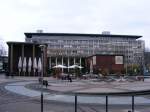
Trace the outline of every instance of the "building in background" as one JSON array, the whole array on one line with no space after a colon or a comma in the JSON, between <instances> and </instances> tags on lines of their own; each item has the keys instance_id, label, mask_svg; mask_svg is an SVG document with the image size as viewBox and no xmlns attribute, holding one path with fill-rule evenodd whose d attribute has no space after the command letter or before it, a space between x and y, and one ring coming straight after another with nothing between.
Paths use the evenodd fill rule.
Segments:
<instances>
[{"instance_id":1,"label":"building in background","mask_svg":"<svg viewBox=\"0 0 150 112\"><path fill-rule=\"evenodd\" d=\"M41 51L39 45L43 44L46 45L45 55L44 62L45 73L52 68L57 65L63 65L68 66L75 65L79 65L84 68L79 69L83 72L90 72L96 69L105 68L109 69L109 71L114 71L118 72L119 71L121 72L123 68L125 68L127 74L128 69L133 68L133 69L136 73L137 69L137 68L133 67L136 65L140 66L142 72L144 64L144 53L145 45L144 41L140 40L141 36L133 35L113 35L109 33L111 32L104 32L101 34L89 34L67 33L43 33L41 30L36 33L25 33L25 42L7 42L7 43L9 47L8 64L8 68L10 73L19 74L18 65L19 59L21 56L22 63L25 59L28 65L29 61L30 57L32 62L31 70L31 74L27 71L28 67L22 68L21 67L21 71L22 71L26 70L27 72L24 75L36 75L32 72L34 72L33 62L35 58L38 60L41 58ZM62 72L70 72L70 68L64 68L66 69L62 69ZM88 61L90 56L93 60L90 65ZM123 62L121 63L115 60L122 60ZM103 62L101 62L105 60L106 64ZM19 66L23 67L23 64L22 64ZM101 65L99 64L97 63L101 63ZM130 67L128 68L128 66L132 66ZM87 70L90 69L90 71ZM111 62L111 67L110 65Z\"/></svg>"},{"instance_id":2,"label":"building in background","mask_svg":"<svg viewBox=\"0 0 150 112\"><path fill-rule=\"evenodd\" d=\"M143 36L131 35L113 35L109 33L111 32L104 32L101 34L88 34L68 33L45 33L41 32L33 33L25 33L26 38L26 42L37 43L43 43L48 45L47 51L47 55L49 59L49 68L51 68L56 65L59 64L65 65L67 66L71 65L76 64L83 66L85 66L85 58L96 54L103 55L123 55L124 57L124 67L130 66L133 65L144 65L144 54L145 44L143 40L138 40Z\"/></svg>"},{"instance_id":3,"label":"building in background","mask_svg":"<svg viewBox=\"0 0 150 112\"><path fill-rule=\"evenodd\" d=\"M146 72L149 72L150 74L150 52L148 51L144 53L145 57L144 55L145 60L145 64Z\"/></svg>"}]
</instances>

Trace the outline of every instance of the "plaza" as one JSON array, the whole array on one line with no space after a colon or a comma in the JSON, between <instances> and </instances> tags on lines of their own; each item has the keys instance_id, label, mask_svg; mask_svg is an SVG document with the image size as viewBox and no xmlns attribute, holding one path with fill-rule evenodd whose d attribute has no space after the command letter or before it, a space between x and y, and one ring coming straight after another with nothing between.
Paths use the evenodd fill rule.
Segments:
<instances>
[{"instance_id":1,"label":"plaza","mask_svg":"<svg viewBox=\"0 0 150 112\"><path fill-rule=\"evenodd\" d=\"M74 112L75 94L76 93L113 93L141 91L149 90L150 80L149 78L146 78L143 83L143 81L129 80L131 81L113 81L109 82L97 80L93 80L76 79L72 81L74 82L70 82L66 80L59 80L55 78L51 77L44 77L45 80L48 80L49 84L48 88L44 87L43 86L44 102L44 112ZM10 77L5 78L2 74L1 77L0 81L1 85L1 90L0 92L2 92L2 87L5 92L5 94L3 97L8 94L9 94L16 99L12 100L9 101L10 96L6 98L7 103L5 101L6 100L0 100L0 101L4 101L1 106L0 104L1 110L5 103L10 105L10 104L14 104L14 102L23 102L34 103L38 105L37 112L39 111L40 112L40 102L41 86L39 85L38 78L36 77L20 77L16 76L12 78ZM79 94L78 99L78 108L77 112L84 112L82 111L91 112L105 112L105 96L85 95L80 96ZM131 102L132 97L130 95L128 96L109 96L108 105L109 103L109 111L107 112L128 112L128 110L131 110ZM135 96L135 111L133 112L148 112L149 110L148 106L149 108L150 101L148 93L147 95L141 96ZM34 106L29 110L31 111L35 110ZM27 112L28 109L24 109L24 111L22 112ZM19 105L23 108L21 103L17 105ZM17 111L17 107L16 110L12 111L13 112ZM59 110L60 106L62 108ZM28 107L30 107L29 104ZM6 108L9 109L9 107Z\"/></svg>"},{"instance_id":2,"label":"plaza","mask_svg":"<svg viewBox=\"0 0 150 112\"><path fill-rule=\"evenodd\" d=\"M121 0L116 1L114 0L56 0L5 0L0 3L1 12L0 53L0 112L150 112L150 35L149 31L150 27L150 18L147 12L150 8L150 1L146 0L135 0L137 1Z\"/></svg>"},{"instance_id":3,"label":"plaza","mask_svg":"<svg viewBox=\"0 0 150 112\"><path fill-rule=\"evenodd\" d=\"M95 34L80 34L58 33L47 33L40 32L36 33L25 33L26 37L26 42L7 42L9 49L9 63L8 67L9 71L9 75L7 76L8 80L17 80L15 81L11 81L3 85L3 89L13 94L20 95L16 97L24 97L28 100L32 102L37 101L40 105L41 112L43 112L43 99L50 107L52 102L57 104L54 107L58 104L63 107L64 110L59 110L55 109L51 111L62 112L66 109L63 105L68 105L73 109L70 111L81 112L99 112L101 109L105 112L109 112L109 110L116 111L116 106L121 105L123 106L123 108L119 108L118 112L122 112L130 110L133 112L140 112L136 110L138 109L142 112L143 110L139 107L149 105L150 102L149 97L149 81L150 83L149 77L144 78L143 73L144 57L144 41L138 39L142 36L130 35L113 35L109 33ZM132 76L128 74L128 66L132 66L135 65L139 67L139 69L131 67L135 72L139 76ZM44 87L44 82L47 80L48 86ZM112 106L115 110L109 108ZM124 105L127 108L123 109ZM48 71L54 71L50 73ZM102 106L99 108L98 106ZM68 107L67 110L69 112Z\"/></svg>"}]
</instances>

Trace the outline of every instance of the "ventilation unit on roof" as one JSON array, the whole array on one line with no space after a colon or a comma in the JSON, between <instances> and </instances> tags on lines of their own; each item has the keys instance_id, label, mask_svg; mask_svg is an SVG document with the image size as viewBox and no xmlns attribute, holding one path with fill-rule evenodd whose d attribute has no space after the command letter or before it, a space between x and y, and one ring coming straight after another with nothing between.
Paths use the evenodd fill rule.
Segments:
<instances>
[{"instance_id":1,"label":"ventilation unit on roof","mask_svg":"<svg viewBox=\"0 0 150 112\"><path fill-rule=\"evenodd\" d=\"M35 32L39 33L43 33L43 30L40 29Z\"/></svg>"},{"instance_id":2,"label":"ventilation unit on roof","mask_svg":"<svg viewBox=\"0 0 150 112\"><path fill-rule=\"evenodd\" d=\"M110 31L103 31L102 34L105 35L110 35Z\"/></svg>"}]
</instances>

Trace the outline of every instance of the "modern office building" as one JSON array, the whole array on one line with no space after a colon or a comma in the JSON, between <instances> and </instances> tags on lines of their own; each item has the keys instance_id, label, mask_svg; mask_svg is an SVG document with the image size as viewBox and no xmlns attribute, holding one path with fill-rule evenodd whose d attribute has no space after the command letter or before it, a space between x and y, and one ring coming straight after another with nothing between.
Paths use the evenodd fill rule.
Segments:
<instances>
[{"instance_id":1,"label":"modern office building","mask_svg":"<svg viewBox=\"0 0 150 112\"><path fill-rule=\"evenodd\" d=\"M80 66L84 66L86 65L85 58L96 54L103 55L123 55L124 59L124 66L133 65L131 64L143 65L144 63L144 53L145 45L144 41L139 39L143 36L131 35L118 35L110 34L110 32L104 32L101 34L88 34L68 33L45 33L41 32L33 33L25 33L26 38L26 42L46 44L48 45L47 50L47 54L49 66L49 68L51 68L56 65L60 64L68 66L75 64L82 65Z\"/></svg>"}]
</instances>

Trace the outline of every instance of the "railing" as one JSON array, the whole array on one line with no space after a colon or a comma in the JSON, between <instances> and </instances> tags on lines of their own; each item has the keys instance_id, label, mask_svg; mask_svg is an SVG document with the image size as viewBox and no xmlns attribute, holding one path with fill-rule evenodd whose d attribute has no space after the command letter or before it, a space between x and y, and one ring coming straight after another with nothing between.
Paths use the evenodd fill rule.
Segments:
<instances>
[{"instance_id":1,"label":"railing","mask_svg":"<svg viewBox=\"0 0 150 112\"><path fill-rule=\"evenodd\" d=\"M93 96L105 96L105 111L108 112L109 110L108 106L109 106L108 102L109 98L109 96L131 96L132 101L131 108L132 111L130 112L135 112L135 103L134 99L135 101L135 96L146 95L150 95L150 90L143 90L145 91L140 91L126 92L115 92L101 93L94 93L80 92L76 92L75 95L75 112L77 112L78 104L78 96L90 96L88 95Z\"/></svg>"}]
</instances>

